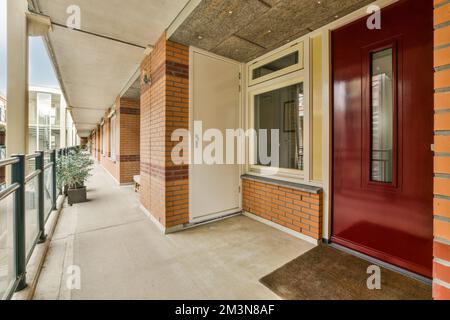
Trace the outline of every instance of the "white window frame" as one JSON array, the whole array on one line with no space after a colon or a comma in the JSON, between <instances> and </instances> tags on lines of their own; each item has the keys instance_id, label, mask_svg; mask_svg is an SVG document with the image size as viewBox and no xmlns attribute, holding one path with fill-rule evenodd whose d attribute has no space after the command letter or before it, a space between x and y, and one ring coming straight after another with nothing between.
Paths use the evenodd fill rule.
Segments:
<instances>
[{"instance_id":1,"label":"white window frame","mask_svg":"<svg viewBox=\"0 0 450 320\"><path fill-rule=\"evenodd\" d=\"M247 141L246 148L247 163L246 168L246 173L261 176L267 176L270 178L313 185L312 181L310 181L310 164L311 160L310 143L311 136L310 127L311 118L310 115L310 78L309 55L309 37L300 41L302 50L304 49L302 64L302 68L289 73L283 69L283 75L270 79L247 88L246 129L254 129L254 110L255 96L264 93L272 91L293 85L303 83L304 101L304 131L303 135L304 149L303 170L294 169L278 168L277 174L273 175L273 168L265 166L254 165L254 156L255 146L251 138ZM280 57L286 55L287 50L291 50L295 47L298 51L298 46L292 46L287 49L282 47L277 54L268 55L271 57ZM252 74L252 70L249 66L247 75L248 79ZM271 62L263 58L264 64Z\"/></svg>"},{"instance_id":2,"label":"white window frame","mask_svg":"<svg viewBox=\"0 0 450 320\"><path fill-rule=\"evenodd\" d=\"M300 70L304 69L305 63L305 45L303 41L292 44L290 47L277 51L269 56L256 61L252 63L248 66L248 85L253 86L284 75ZM272 62L293 53L298 51L298 63L280 70L276 71L264 76L260 77L256 79L253 79L253 72L254 70Z\"/></svg>"}]
</instances>

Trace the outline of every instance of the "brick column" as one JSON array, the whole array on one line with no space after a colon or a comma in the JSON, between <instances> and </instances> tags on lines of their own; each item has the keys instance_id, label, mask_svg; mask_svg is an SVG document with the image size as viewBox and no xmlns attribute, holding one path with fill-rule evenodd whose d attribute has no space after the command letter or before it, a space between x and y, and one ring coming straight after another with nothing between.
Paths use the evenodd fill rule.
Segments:
<instances>
[{"instance_id":1,"label":"brick column","mask_svg":"<svg viewBox=\"0 0 450 320\"><path fill-rule=\"evenodd\" d=\"M92 132L89 138L89 142L91 147L90 152L91 155L94 159L95 157L96 143L95 132L96 131Z\"/></svg>"},{"instance_id":2,"label":"brick column","mask_svg":"<svg viewBox=\"0 0 450 320\"><path fill-rule=\"evenodd\" d=\"M105 111L103 118L103 126L100 127L101 135L101 142L104 141L103 148L100 154L100 163L104 169L110 173L113 176L117 183L119 183L118 177L119 173L116 165L110 158L110 120L108 116L111 112L111 108Z\"/></svg>"},{"instance_id":3,"label":"brick column","mask_svg":"<svg viewBox=\"0 0 450 320\"><path fill-rule=\"evenodd\" d=\"M434 280L433 285L433 299L450 299L450 1L446 0L435 0L434 20L435 32L434 46L435 46L434 56L435 76L435 161L434 170L435 174L434 183L434 191L435 195L434 204L434 252L433 275Z\"/></svg>"},{"instance_id":4,"label":"brick column","mask_svg":"<svg viewBox=\"0 0 450 320\"><path fill-rule=\"evenodd\" d=\"M100 162L101 158L101 154L102 150L101 151L102 145L101 146L102 133L101 126L99 125L97 125L97 136L96 134L97 141L97 145L96 160Z\"/></svg>"},{"instance_id":5,"label":"brick column","mask_svg":"<svg viewBox=\"0 0 450 320\"><path fill-rule=\"evenodd\" d=\"M176 143L171 142L172 132L176 129L189 129L189 107L189 50L186 46L168 41L164 33L157 43L153 52L141 63L141 181L140 198L142 204L162 227L167 230L183 224L189 222L188 209L188 165L176 165L172 163L171 154L172 148ZM151 79L151 83L145 83L144 78Z\"/></svg>"},{"instance_id":6,"label":"brick column","mask_svg":"<svg viewBox=\"0 0 450 320\"><path fill-rule=\"evenodd\" d=\"M105 157L110 158L111 154L111 146L110 133L111 129L110 124L110 119L108 116L111 111L111 109L108 109L104 116L104 124L106 127L106 134L105 132L106 138L105 140L106 144L106 148Z\"/></svg>"},{"instance_id":7,"label":"brick column","mask_svg":"<svg viewBox=\"0 0 450 320\"><path fill-rule=\"evenodd\" d=\"M132 183L134 175L139 175L140 169L140 101L126 98L118 98L116 105L116 161L119 167L119 178L120 183Z\"/></svg>"}]
</instances>

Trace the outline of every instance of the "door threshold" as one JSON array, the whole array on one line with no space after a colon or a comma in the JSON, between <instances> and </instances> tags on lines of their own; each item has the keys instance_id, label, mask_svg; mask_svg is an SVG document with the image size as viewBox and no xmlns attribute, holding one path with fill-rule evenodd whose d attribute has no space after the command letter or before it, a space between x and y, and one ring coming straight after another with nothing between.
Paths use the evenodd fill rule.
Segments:
<instances>
[{"instance_id":1,"label":"door threshold","mask_svg":"<svg viewBox=\"0 0 450 320\"><path fill-rule=\"evenodd\" d=\"M197 227L208 224L216 222L230 218L237 216L242 215L242 210L240 210L240 211L232 213L226 214L209 219L198 222L192 222L185 224L184 224L182 228L178 230L173 232L174 233L176 232L180 232Z\"/></svg>"},{"instance_id":2,"label":"door threshold","mask_svg":"<svg viewBox=\"0 0 450 320\"><path fill-rule=\"evenodd\" d=\"M405 276L421 282L427 285L432 285L432 280L418 274L388 263L372 257L354 250L348 248L338 244L330 242L325 242L324 244L336 249L350 254L364 260L377 265Z\"/></svg>"}]
</instances>

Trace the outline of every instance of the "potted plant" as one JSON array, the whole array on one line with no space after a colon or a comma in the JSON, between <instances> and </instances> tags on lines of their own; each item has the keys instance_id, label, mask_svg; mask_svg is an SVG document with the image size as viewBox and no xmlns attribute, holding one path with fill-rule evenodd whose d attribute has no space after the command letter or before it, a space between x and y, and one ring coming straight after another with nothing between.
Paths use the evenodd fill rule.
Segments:
<instances>
[{"instance_id":1,"label":"potted plant","mask_svg":"<svg viewBox=\"0 0 450 320\"><path fill-rule=\"evenodd\" d=\"M58 172L57 179L58 188L67 195L69 205L76 203L87 202L87 194L85 185L85 181L89 178L93 163L88 154L78 147L77 149L70 151L69 156L64 156L58 159L57 168Z\"/></svg>"}]
</instances>

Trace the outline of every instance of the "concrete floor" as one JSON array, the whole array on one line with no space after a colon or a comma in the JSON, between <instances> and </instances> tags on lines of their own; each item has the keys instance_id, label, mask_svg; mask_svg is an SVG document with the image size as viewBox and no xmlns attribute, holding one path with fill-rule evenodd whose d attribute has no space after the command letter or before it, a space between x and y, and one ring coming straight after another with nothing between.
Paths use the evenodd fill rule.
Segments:
<instances>
[{"instance_id":1,"label":"concrete floor","mask_svg":"<svg viewBox=\"0 0 450 320\"><path fill-rule=\"evenodd\" d=\"M89 202L64 208L51 244L50 249L35 292L34 299L259 299L279 299L276 295L258 282L260 278L314 247L308 243L243 216L238 216L169 235L163 235L144 213L139 209L139 203L132 187L119 187L101 167L96 166L88 185ZM81 289L68 289L67 283L71 281L70 273L79 268L81 276Z\"/></svg>"}]
</instances>

